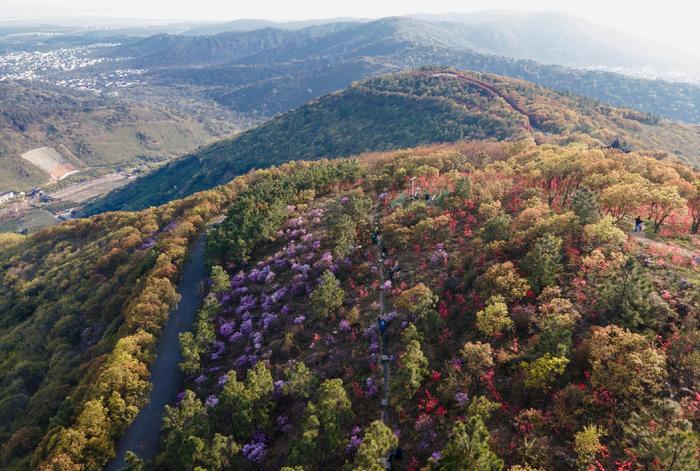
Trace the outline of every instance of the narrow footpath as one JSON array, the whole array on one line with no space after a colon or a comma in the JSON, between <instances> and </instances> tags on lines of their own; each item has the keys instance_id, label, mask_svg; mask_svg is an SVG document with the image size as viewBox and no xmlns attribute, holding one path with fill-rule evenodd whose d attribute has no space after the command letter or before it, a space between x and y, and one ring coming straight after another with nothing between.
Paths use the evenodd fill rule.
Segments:
<instances>
[{"instance_id":1,"label":"narrow footpath","mask_svg":"<svg viewBox=\"0 0 700 471\"><path fill-rule=\"evenodd\" d=\"M158 347L156 359L151 367L151 382L153 386L148 402L141 410L131 425L127 428L120 441L115 459L110 462L105 469L109 471L118 471L126 466L125 455L127 451L132 451L145 461L153 458L159 449L159 443L164 407L174 401L183 378L179 365L182 360L179 342L179 334L192 329L200 303L200 295L199 288L201 281L205 279L204 253L206 237L203 233L195 244L184 267L181 281L177 289L182 298L177 306L171 313L164 329Z\"/></svg>"},{"instance_id":2,"label":"narrow footpath","mask_svg":"<svg viewBox=\"0 0 700 471\"><path fill-rule=\"evenodd\" d=\"M647 238L644 233L632 233L631 238L642 245L656 249L674 252L691 259L696 263L700 263L700 251L693 251L687 248L673 244Z\"/></svg>"}]
</instances>

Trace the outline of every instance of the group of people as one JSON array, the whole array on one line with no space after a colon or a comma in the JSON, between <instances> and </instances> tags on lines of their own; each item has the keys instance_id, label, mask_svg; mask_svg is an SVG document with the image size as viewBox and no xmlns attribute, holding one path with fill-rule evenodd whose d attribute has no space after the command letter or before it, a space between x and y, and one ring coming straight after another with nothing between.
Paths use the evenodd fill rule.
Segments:
<instances>
[{"instance_id":1,"label":"group of people","mask_svg":"<svg viewBox=\"0 0 700 471\"><path fill-rule=\"evenodd\" d=\"M411 200L417 200L421 199L421 196L419 192L414 193L416 194L411 194L410 197ZM431 197L429 192L425 192L423 196L423 198L426 202L429 201L430 201Z\"/></svg>"},{"instance_id":2,"label":"group of people","mask_svg":"<svg viewBox=\"0 0 700 471\"><path fill-rule=\"evenodd\" d=\"M381 229L376 225L370 235L372 242L378 246L379 250L379 262L382 266L388 255L388 248L383 243ZM387 325L386 319L381 314L377 319L377 325L382 343L382 352L385 356L388 350ZM390 469L393 461L401 461L403 454L402 447L398 447L391 451L388 457L382 459L383 468ZM399 262L395 260L391 266L385 267L388 279L393 282L398 276L401 270ZM426 193L426 201L430 198Z\"/></svg>"},{"instance_id":3,"label":"group of people","mask_svg":"<svg viewBox=\"0 0 700 471\"><path fill-rule=\"evenodd\" d=\"M370 235L372 242L380 247L380 256L378 262L383 263L387 259L388 255L388 248L382 242L382 237L381 230L376 226ZM398 261L394 261L392 265L386 268L386 274L389 280L393 282L400 275L401 267Z\"/></svg>"}]
</instances>

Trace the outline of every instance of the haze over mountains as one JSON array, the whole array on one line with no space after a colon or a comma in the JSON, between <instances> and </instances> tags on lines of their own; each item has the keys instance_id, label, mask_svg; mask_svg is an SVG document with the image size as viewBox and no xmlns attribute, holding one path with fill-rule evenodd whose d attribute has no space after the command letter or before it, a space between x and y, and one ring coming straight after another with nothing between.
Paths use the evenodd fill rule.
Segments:
<instances>
[{"instance_id":1,"label":"haze over mountains","mask_svg":"<svg viewBox=\"0 0 700 471\"><path fill-rule=\"evenodd\" d=\"M586 68L595 67L608 68L635 75L656 73L658 78L683 79L685 70L688 74L685 78L697 80L700 75L700 55L692 55L661 46L647 39L628 34L565 14L557 12L484 11L475 13L425 14L411 16L416 18L434 22L457 23L469 26L461 31L475 49L495 54L547 63Z\"/></svg>"},{"instance_id":2,"label":"haze over mountains","mask_svg":"<svg viewBox=\"0 0 700 471\"><path fill-rule=\"evenodd\" d=\"M351 81L373 75L426 65L443 65L522 78L555 89L600 99L617 106L626 106L674 119L700 123L700 89L696 85L643 80L602 71L565 68L532 61L539 60L581 67L626 70L636 63L657 70L651 76L657 79L670 65L653 53L639 53L632 39L620 40L612 34L599 36L594 32L589 34L582 25L556 16L537 16L514 26L507 24L473 24L454 22L431 22L410 18L388 18L362 23L332 23L295 30L266 29L196 37L165 35L150 37L109 51L111 56L132 67L147 69L146 75L153 85L175 88L191 87L191 91L238 112L253 114L260 118L269 117L299 105L310 99L347 86ZM688 69L680 75L690 80L695 72ZM674 79L678 79L678 69L673 69ZM566 52L560 50L560 44L566 44ZM556 29L546 26L561 23Z\"/></svg>"}]
</instances>

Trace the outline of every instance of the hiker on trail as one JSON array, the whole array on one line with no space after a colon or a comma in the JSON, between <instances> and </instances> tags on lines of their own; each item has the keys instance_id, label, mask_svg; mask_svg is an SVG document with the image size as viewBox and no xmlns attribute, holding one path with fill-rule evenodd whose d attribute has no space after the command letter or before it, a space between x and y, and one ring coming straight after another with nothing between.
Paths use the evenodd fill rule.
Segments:
<instances>
[{"instance_id":1,"label":"hiker on trail","mask_svg":"<svg viewBox=\"0 0 700 471\"><path fill-rule=\"evenodd\" d=\"M395 277L398 278L398 274L400 273L401 268L399 263L395 262L393 266L389 268L388 272L388 276L390 280L390 281L394 282Z\"/></svg>"},{"instance_id":2,"label":"hiker on trail","mask_svg":"<svg viewBox=\"0 0 700 471\"><path fill-rule=\"evenodd\" d=\"M642 231L643 227L643 222L640 216L637 216L636 220L635 218L635 224L634 231L635 233L640 232Z\"/></svg>"},{"instance_id":3,"label":"hiker on trail","mask_svg":"<svg viewBox=\"0 0 700 471\"><path fill-rule=\"evenodd\" d=\"M386 343L386 323L385 319L380 316L377 320L380 336L382 340L382 343L385 347Z\"/></svg>"},{"instance_id":4,"label":"hiker on trail","mask_svg":"<svg viewBox=\"0 0 700 471\"><path fill-rule=\"evenodd\" d=\"M388 254L388 248L387 250L386 246L382 246L381 251L381 257L379 261L382 262L387 258Z\"/></svg>"},{"instance_id":5,"label":"hiker on trail","mask_svg":"<svg viewBox=\"0 0 700 471\"><path fill-rule=\"evenodd\" d=\"M372 240L374 244L379 244L381 241L381 231L379 227L375 227L374 231L370 234Z\"/></svg>"},{"instance_id":6,"label":"hiker on trail","mask_svg":"<svg viewBox=\"0 0 700 471\"><path fill-rule=\"evenodd\" d=\"M430 193L428 192L426 192L424 196L424 198L426 202L430 201Z\"/></svg>"}]
</instances>

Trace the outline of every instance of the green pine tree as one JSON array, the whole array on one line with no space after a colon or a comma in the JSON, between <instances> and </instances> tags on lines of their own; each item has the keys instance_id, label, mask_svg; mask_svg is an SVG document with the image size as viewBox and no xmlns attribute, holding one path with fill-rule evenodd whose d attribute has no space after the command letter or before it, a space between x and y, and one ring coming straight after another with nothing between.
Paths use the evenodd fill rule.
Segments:
<instances>
[{"instance_id":1,"label":"green pine tree","mask_svg":"<svg viewBox=\"0 0 700 471\"><path fill-rule=\"evenodd\" d=\"M410 340L400 358L402 367L398 369L396 376L397 387L403 394L402 399L407 400L413 397L428 373L428 361L421 349L420 341L416 340Z\"/></svg>"},{"instance_id":2,"label":"green pine tree","mask_svg":"<svg viewBox=\"0 0 700 471\"><path fill-rule=\"evenodd\" d=\"M504 465L503 461L491 450L489 443L489 433L481 416L477 414L464 421L457 422L453 430L452 436L441 456L433 468L448 471L501 471Z\"/></svg>"},{"instance_id":3,"label":"green pine tree","mask_svg":"<svg viewBox=\"0 0 700 471\"><path fill-rule=\"evenodd\" d=\"M624 442L636 454L642 469L656 469L682 471L700 471L700 463L697 458L697 453L700 448L700 434L693 430L692 423L682 418L680 406L676 401L655 399L650 406L633 412L624 427Z\"/></svg>"},{"instance_id":4,"label":"green pine tree","mask_svg":"<svg viewBox=\"0 0 700 471\"><path fill-rule=\"evenodd\" d=\"M585 187L581 187L574 195L572 201L572 208L580 224L583 225L597 223L601 216L600 207L597 196L595 192Z\"/></svg>"},{"instance_id":5,"label":"green pine tree","mask_svg":"<svg viewBox=\"0 0 700 471\"><path fill-rule=\"evenodd\" d=\"M529 273L529 281L532 287L539 293L545 287L556 285L557 275L562 271L562 265L561 261L562 239L551 234L545 234L537 239L532 250L527 255L526 261Z\"/></svg>"},{"instance_id":6,"label":"green pine tree","mask_svg":"<svg viewBox=\"0 0 700 471\"><path fill-rule=\"evenodd\" d=\"M355 471L381 471L386 468L382 465L382 460L387 458L391 452L398 446L398 439L394 434L390 428L380 421L373 421L365 432L362 443L358 449L353 469Z\"/></svg>"},{"instance_id":7,"label":"green pine tree","mask_svg":"<svg viewBox=\"0 0 700 471\"><path fill-rule=\"evenodd\" d=\"M620 270L603 282L598 294L603 312L609 321L617 323L631 329L636 329L650 324L652 320L652 308L650 300L653 290L650 282L642 270L638 262L629 257Z\"/></svg>"},{"instance_id":8,"label":"green pine tree","mask_svg":"<svg viewBox=\"0 0 700 471\"><path fill-rule=\"evenodd\" d=\"M345 294L333 272L327 270L322 274L320 284L314 290L311 295L311 305L314 312L322 318L327 318L336 312L336 310L342 306L344 300Z\"/></svg>"}]
</instances>

